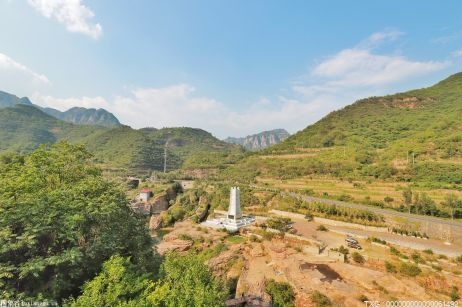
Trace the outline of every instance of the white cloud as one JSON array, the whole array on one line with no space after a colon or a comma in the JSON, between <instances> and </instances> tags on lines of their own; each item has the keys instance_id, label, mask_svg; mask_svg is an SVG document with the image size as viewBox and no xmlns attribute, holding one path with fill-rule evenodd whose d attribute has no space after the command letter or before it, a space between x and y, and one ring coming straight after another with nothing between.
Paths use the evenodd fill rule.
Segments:
<instances>
[{"instance_id":1,"label":"white cloud","mask_svg":"<svg viewBox=\"0 0 462 307\"><path fill-rule=\"evenodd\" d=\"M462 49L460 49L458 50L454 51L450 54L454 57L462 57Z\"/></svg>"},{"instance_id":2,"label":"white cloud","mask_svg":"<svg viewBox=\"0 0 462 307\"><path fill-rule=\"evenodd\" d=\"M371 36L353 48L346 48L333 55L326 58L315 66L310 73L308 81L300 82L292 87L295 92L305 96L311 97L322 94L329 93L337 93L337 95L341 95L346 92L356 92L361 95L378 91L391 90L390 86L395 85L403 81L407 81L435 71L441 70L449 66L451 62L445 61L414 61L400 55L392 54L380 54L376 52L377 47L384 42L396 40L403 33L396 31L386 31L372 34Z\"/></svg>"},{"instance_id":3,"label":"white cloud","mask_svg":"<svg viewBox=\"0 0 462 307\"><path fill-rule=\"evenodd\" d=\"M47 77L43 74L37 73L30 68L23 64L14 60L6 54L0 53L0 79L1 89L19 95L25 95L39 89L42 89L51 85L51 83Z\"/></svg>"},{"instance_id":4,"label":"white cloud","mask_svg":"<svg viewBox=\"0 0 462 307\"><path fill-rule=\"evenodd\" d=\"M211 132L218 137L223 138L230 136L243 136L276 128L284 128L291 132L295 132L318 120L330 112L353 102L357 99L365 97L392 93L403 83L429 73L440 70L448 66L449 62L411 60L403 56L394 54L378 53L377 48L381 43L392 42L403 34L397 31L386 31L381 33L375 33L354 47L342 50L318 63L304 78L300 78L285 95L274 98L262 97L242 110L208 97L198 95L194 86L187 84L180 84L159 88L151 87L132 90L125 94L116 96L110 100L101 97L61 99L45 96L38 100L52 107L66 109L76 105L90 107L103 107L116 115L121 122L136 128L147 127L165 127L186 126L200 128Z\"/></svg>"},{"instance_id":5,"label":"white cloud","mask_svg":"<svg viewBox=\"0 0 462 307\"><path fill-rule=\"evenodd\" d=\"M65 25L67 30L71 32L80 33L91 37L94 39L98 39L102 34L102 26L98 23L91 23L90 20L96 15L88 7L81 3L81 0L28 0L29 5L30 5L38 11L44 16L48 18L53 18Z\"/></svg>"},{"instance_id":6,"label":"white cloud","mask_svg":"<svg viewBox=\"0 0 462 307\"><path fill-rule=\"evenodd\" d=\"M122 123L127 124L135 128L150 127L160 128L165 127L179 127L183 126L199 128L206 130L221 138L229 136L242 136L276 128L285 128L296 132L300 127L300 123L305 123L309 114L314 115L324 102L308 104L284 97L278 97L275 102L265 98L257 101L246 109L241 111L237 111L221 102L210 98L198 96L193 86L186 84L180 84L161 88L143 88L134 90L127 94L116 96L110 101L102 97L60 98L38 94L33 95L33 101L40 105L55 108L61 110L66 110L74 106L81 106L89 108L104 108L113 113Z\"/></svg>"}]
</instances>

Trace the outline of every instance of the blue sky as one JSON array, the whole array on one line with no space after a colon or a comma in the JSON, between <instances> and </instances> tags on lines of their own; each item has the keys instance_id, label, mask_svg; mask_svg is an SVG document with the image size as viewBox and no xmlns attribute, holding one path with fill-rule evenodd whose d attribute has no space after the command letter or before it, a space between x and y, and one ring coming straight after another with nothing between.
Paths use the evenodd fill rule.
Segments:
<instances>
[{"instance_id":1,"label":"blue sky","mask_svg":"<svg viewBox=\"0 0 462 307\"><path fill-rule=\"evenodd\" d=\"M428 86L462 69L462 2L458 1L322 1L259 1L255 0L213 1L166 1L144 0L131 1L85 0L0 0L0 89L21 96L28 96L37 104L65 110L73 106L104 108L114 113L122 122L135 128L152 127L190 126L204 129L221 138L228 136L243 136L274 128L284 128L293 133L315 122L330 112L364 97L387 94Z\"/></svg>"}]
</instances>

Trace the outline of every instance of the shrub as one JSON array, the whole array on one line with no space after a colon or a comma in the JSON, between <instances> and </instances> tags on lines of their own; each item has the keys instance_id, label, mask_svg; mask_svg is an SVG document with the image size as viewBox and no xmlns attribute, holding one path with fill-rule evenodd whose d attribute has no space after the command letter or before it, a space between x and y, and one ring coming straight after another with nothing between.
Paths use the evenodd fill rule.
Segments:
<instances>
[{"instance_id":1,"label":"shrub","mask_svg":"<svg viewBox=\"0 0 462 307\"><path fill-rule=\"evenodd\" d=\"M424 250L423 251L423 252L430 255L434 254L432 250L430 249L426 249Z\"/></svg>"},{"instance_id":2,"label":"shrub","mask_svg":"<svg viewBox=\"0 0 462 307\"><path fill-rule=\"evenodd\" d=\"M386 241L379 238L373 237L369 237L368 240L370 240L370 241L385 245L388 243Z\"/></svg>"},{"instance_id":3,"label":"shrub","mask_svg":"<svg viewBox=\"0 0 462 307\"><path fill-rule=\"evenodd\" d=\"M456 286L452 286L452 288L450 294L451 301L457 302L459 300L460 296L458 292L458 288Z\"/></svg>"},{"instance_id":4,"label":"shrub","mask_svg":"<svg viewBox=\"0 0 462 307\"><path fill-rule=\"evenodd\" d=\"M328 231L328 230L325 226L321 224L322 225L319 225L316 229L316 230L321 231Z\"/></svg>"},{"instance_id":5,"label":"shrub","mask_svg":"<svg viewBox=\"0 0 462 307\"><path fill-rule=\"evenodd\" d=\"M403 274L414 277L415 276L419 275L421 273L421 269L416 265L411 263L402 262L400 266L400 272Z\"/></svg>"},{"instance_id":6,"label":"shrub","mask_svg":"<svg viewBox=\"0 0 462 307\"><path fill-rule=\"evenodd\" d=\"M355 251L355 252L352 253L352 258L356 263L363 264L365 262L365 258L359 253Z\"/></svg>"},{"instance_id":7,"label":"shrub","mask_svg":"<svg viewBox=\"0 0 462 307\"><path fill-rule=\"evenodd\" d=\"M396 271L396 267L391 263L387 261L385 261L385 267L387 272L391 273L395 273Z\"/></svg>"},{"instance_id":8,"label":"shrub","mask_svg":"<svg viewBox=\"0 0 462 307\"><path fill-rule=\"evenodd\" d=\"M361 294L358 298L358 300L363 302L368 301L369 301L368 297L363 294Z\"/></svg>"},{"instance_id":9,"label":"shrub","mask_svg":"<svg viewBox=\"0 0 462 307\"><path fill-rule=\"evenodd\" d=\"M322 293L316 290L312 293L311 298L312 302L314 303L316 307L327 307L332 306L332 303L328 297Z\"/></svg>"},{"instance_id":10,"label":"shrub","mask_svg":"<svg viewBox=\"0 0 462 307\"><path fill-rule=\"evenodd\" d=\"M265 290L270 296L275 307L290 307L294 306L294 302L295 296L292 286L290 284L283 282L277 282L273 279L269 279L265 284Z\"/></svg>"}]
</instances>

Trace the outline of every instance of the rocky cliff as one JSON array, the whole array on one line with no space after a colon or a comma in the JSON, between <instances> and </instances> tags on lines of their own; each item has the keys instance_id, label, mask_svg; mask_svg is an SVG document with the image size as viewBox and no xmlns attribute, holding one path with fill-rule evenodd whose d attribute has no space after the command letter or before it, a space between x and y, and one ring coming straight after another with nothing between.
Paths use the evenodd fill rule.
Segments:
<instances>
[{"instance_id":1,"label":"rocky cliff","mask_svg":"<svg viewBox=\"0 0 462 307\"><path fill-rule=\"evenodd\" d=\"M228 137L228 138L224 140L226 142L240 145L248 150L255 151L263 149L277 144L281 142L290 136L290 135L286 130L282 129L274 129L276 130L266 131L245 137L239 138Z\"/></svg>"}]
</instances>

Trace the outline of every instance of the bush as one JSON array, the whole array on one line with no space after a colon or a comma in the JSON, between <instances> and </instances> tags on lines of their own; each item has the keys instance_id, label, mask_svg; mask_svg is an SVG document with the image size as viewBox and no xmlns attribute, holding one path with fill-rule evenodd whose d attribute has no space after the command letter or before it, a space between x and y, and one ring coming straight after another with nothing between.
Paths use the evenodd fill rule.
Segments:
<instances>
[{"instance_id":1,"label":"bush","mask_svg":"<svg viewBox=\"0 0 462 307\"><path fill-rule=\"evenodd\" d=\"M365 262L365 258L359 253L355 251L355 252L352 253L352 258L356 263L363 264Z\"/></svg>"},{"instance_id":2,"label":"bush","mask_svg":"<svg viewBox=\"0 0 462 307\"><path fill-rule=\"evenodd\" d=\"M379 238L373 237L369 237L368 239L373 242L374 242L385 245L388 243L386 241Z\"/></svg>"},{"instance_id":3,"label":"bush","mask_svg":"<svg viewBox=\"0 0 462 307\"><path fill-rule=\"evenodd\" d=\"M459 300L460 296L458 292L458 288L456 286L452 286L452 288L450 294L451 301L457 302Z\"/></svg>"},{"instance_id":4,"label":"bush","mask_svg":"<svg viewBox=\"0 0 462 307\"><path fill-rule=\"evenodd\" d=\"M275 307L290 307L294 306L294 302L295 296L292 286L290 284L283 282L277 282L273 279L269 279L265 284L265 290L270 296Z\"/></svg>"},{"instance_id":5,"label":"bush","mask_svg":"<svg viewBox=\"0 0 462 307\"><path fill-rule=\"evenodd\" d=\"M387 272L392 273L396 273L396 267L391 263L387 261L385 261L385 267Z\"/></svg>"},{"instance_id":6,"label":"bush","mask_svg":"<svg viewBox=\"0 0 462 307\"><path fill-rule=\"evenodd\" d=\"M363 302L368 301L369 301L368 297L363 294L361 294L358 298L358 300Z\"/></svg>"},{"instance_id":7,"label":"bush","mask_svg":"<svg viewBox=\"0 0 462 307\"><path fill-rule=\"evenodd\" d=\"M400 266L400 272L403 274L414 277L415 276L419 275L421 273L421 269L416 265L415 264L402 262Z\"/></svg>"},{"instance_id":8,"label":"bush","mask_svg":"<svg viewBox=\"0 0 462 307\"><path fill-rule=\"evenodd\" d=\"M316 229L316 230L321 231L328 231L328 230L325 226L321 224L322 225L319 225Z\"/></svg>"},{"instance_id":9,"label":"bush","mask_svg":"<svg viewBox=\"0 0 462 307\"><path fill-rule=\"evenodd\" d=\"M322 293L316 290L312 293L311 298L312 302L314 303L316 307L327 307L332 306L332 303L328 297Z\"/></svg>"}]
</instances>

